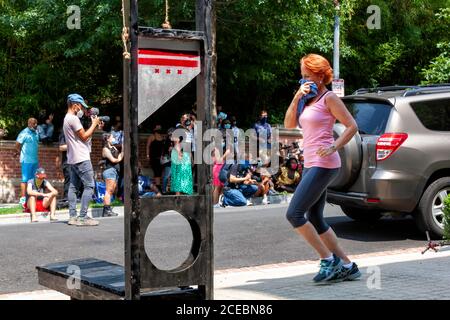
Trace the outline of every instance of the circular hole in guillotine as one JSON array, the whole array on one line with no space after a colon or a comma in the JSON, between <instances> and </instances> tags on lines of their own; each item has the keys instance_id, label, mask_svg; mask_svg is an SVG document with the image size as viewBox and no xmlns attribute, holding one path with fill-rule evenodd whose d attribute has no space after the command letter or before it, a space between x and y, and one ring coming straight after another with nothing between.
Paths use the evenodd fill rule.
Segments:
<instances>
[{"instance_id":1,"label":"circular hole in guillotine","mask_svg":"<svg viewBox=\"0 0 450 320\"><path fill-rule=\"evenodd\" d=\"M152 220L147 229L144 239L145 252L153 265L160 270L175 272L185 268L193 263L197 256L199 248L194 247L199 242L193 240L199 237L197 224L193 221L189 222L185 217L178 212L174 211L166 211L159 214Z\"/></svg>"}]
</instances>

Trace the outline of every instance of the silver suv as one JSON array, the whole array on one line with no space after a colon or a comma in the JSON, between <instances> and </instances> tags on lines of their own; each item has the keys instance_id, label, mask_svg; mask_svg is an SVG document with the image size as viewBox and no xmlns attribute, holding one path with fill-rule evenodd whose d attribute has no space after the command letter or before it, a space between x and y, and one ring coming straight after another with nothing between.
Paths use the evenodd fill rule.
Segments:
<instances>
[{"instance_id":1,"label":"silver suv","mask_svg":"<svg viewBox=\"0 0 450 320\"><path fill-rule=\"evenodd\" d=\"M328 188L328 202L340 205L344 213L352 219L369 221L379 219L384 213L393 212L413 215L420 230L429 232L432 237L441 238L443 234L443 210L444 200L450 193L450 84L425 86L398 86L369 89L360 89L351 95L341 98L358 124L359 131L347 145L339 151L342 161L342 165L339 174ZM345 127L341 124L337 123L334 128L335 138L343 133Z\"/></svg>"}]
</instances>

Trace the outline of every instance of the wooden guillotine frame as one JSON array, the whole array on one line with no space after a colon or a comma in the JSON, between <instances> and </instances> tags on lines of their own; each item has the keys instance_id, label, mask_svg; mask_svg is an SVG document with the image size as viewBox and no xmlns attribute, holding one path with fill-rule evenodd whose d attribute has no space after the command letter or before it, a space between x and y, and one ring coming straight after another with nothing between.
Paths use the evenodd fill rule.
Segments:
<instances>
[{"instance_id":1,"label":"wooden guillotine frame","mask_svg":"<svg viewBox=\"0 0 450 320\"><path fill-rule=\"evenodd\" d=\"M213 87L215 80L215 58L214 47L215 30L213 1L203 0L196 0L196 31L157 29L138 26L138 0L128 0L124 8L125 20L128 24L131 60L124 59L124 106L125 166L125 299L140 299L146 297L156 297L165 298L172 297L202 299L213 299L213 217L210 166L203 163L197 166L197 194L190 196L165 196L158 198L139 198L138 187L138 123L143 122L142 110L139 110L138 56L140 49L177 49L193 51L197 50L200 57L201 72L197 77L197 120L202 122L203 131L211 127L212 123L211 111L215 101L215 94ZM174 270L164 271L155 267L145 253L144 246L145 231L153 219L160 213L169 210L174 210L183 215L191 226L193 241L189 257L183 264ZM171 287L179 288L167 291L163 289ZM198 132L201 137L204 132Z\"/></svg>"},{"instance_id":2,"label":"wooden guillotine frame","mask_svg":"<svg viewBox=\"0 0 450 320\"><path fill-rule=\"evenodd\" d=\"M95 258L87 258L55 263L43 266L37 266L39 284L63 293L75 300L103 300L107 299L150 300L189 299L198 300L213 299L213 216L210 166L203 162L197 165L197 194L190 196L166 196L151 198L140 198L138 186L138 157L139 149L138 124L163 104L157 91L139 85L139 50L146 52L168 52L173 55L180 56L187 50L191 64L196 66L195 76L197 83L197 119L202 122L202 130L196 133L202 138L205 130L213 124L211 111L215 102L215 52L214 47L215 30L213 0L196 0L196 19L197 31L158 29L138 26L138 0L124 0L124 34L129 33L129 38L124 37L127 48L124 54L123 72L124 76L123 99L124 122L125 214L124 220L125 246L125 267ZM147 255L144 241L147 228L155 217L159 214L173 209L187 219L192 231L193 240L188 258L178 267L173 270L160 270L152 262ZM147 93L146 100L139 105L139 88ZM187 76L192 71L185 68ZM181 88L171 88L172 93ZM196 140L204 146L205 142ZM154 104L155 99L161 101Z\"/></svg>"}]
</instances>

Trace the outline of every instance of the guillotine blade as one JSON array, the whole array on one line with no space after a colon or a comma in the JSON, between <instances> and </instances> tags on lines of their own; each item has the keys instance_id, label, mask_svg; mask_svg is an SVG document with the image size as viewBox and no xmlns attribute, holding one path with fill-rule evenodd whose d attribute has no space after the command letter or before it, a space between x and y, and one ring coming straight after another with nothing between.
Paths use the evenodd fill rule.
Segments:
<instances>
[{"instance_id":1,"label":"guillotine blade","mask_svg":"<svg viewBox=\"0 0 450 320\"><path fill-rule=\"evenodd\" d=\"M201 72L200 49L200 43L197 41L187 41L176 39L157 39L145 37L139 37L138 64L138 125L144 121L172 97L184 87Z\"/></svg>"}]
</instances>

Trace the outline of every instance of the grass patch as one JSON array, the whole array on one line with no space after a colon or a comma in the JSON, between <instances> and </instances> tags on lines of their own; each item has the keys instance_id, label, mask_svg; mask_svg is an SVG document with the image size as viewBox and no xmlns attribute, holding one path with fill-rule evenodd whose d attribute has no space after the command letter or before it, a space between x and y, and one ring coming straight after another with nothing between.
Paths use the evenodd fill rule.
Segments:
<instances>
[{"instance_id":1,"label":"grass patch","mask_svg":"<svg viewBox=\"0 0 450 320\"><path fill-rule=\"evenodd\" d=\"M119 200L115 199L115 200L111 202L111 206L113 207L124 206L124 204ZM101 203L91 202L90 206L88 207L93 208L103 208L103 203Z\"/></svg>"},{"instance_id":2,"label":"grass patch","mask_svg":"<svg viewBox=\"0 0 450 320\"><path fill-rule=\"evenodd\" d=\"M17 214L24 213L21 205L11 207L7 208L0 208L0 215ZM89 206L89 208L102 208L103 204L101 203L91 202ZM111 204L111 206L115 207L125 205L119 200L114 200ZM79 205L81 204L77 204L77 210L79 210L81 206ZM67 209L62 209L65 210L69 210ZM56 210L59 211L61 210Z\"/></svg>"},{"instance_id":3,"label":"grass patch","mask_svg":"<svg viewBox=\"0 0 450 320\"><path fill-rule=\"evenodd\" d=\"M23 213L23 210L22 206L18 205L17 206L6 208L0 208L0 215L15 214L19 213Z\"/></svg>"}]
</instances>

